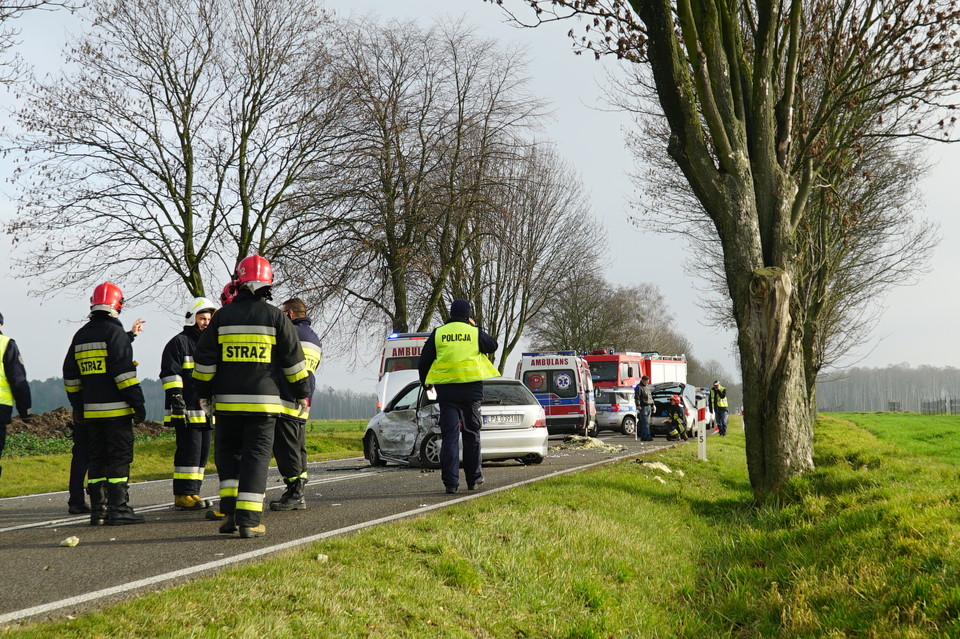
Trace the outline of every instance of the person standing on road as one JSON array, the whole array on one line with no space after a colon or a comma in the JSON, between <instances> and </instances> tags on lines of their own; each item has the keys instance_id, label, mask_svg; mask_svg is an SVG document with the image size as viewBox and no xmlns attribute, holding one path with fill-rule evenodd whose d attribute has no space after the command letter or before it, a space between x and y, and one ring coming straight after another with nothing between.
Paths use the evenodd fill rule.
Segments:
<instances>
[{"instance_id":1,"label":"person standing on road","mask_svg":"<svg viewBox=\"0 0 960 639\"><path fill-rule=\"evenodd\" d=\"M654 402L651 389L649 384L650 379L647 375L643 375L638 385L635 389L635 402L637 407L638 425L638 438L642 441L652 441L649 422Z\"/></svg>"},{"instance_id":2,"label":"person standing on road","mask_svg":"<svg viewBox=\"0 0 960 639\"><path fill-rule=\"evenodd\" d=\"M210 450L212 423L200 406L193 382L194 353L202 332L206 329L219 305L206 297L197 297L190 303L184 314L183 330L172 338L166 345L161 356L160 380L163 385L165 396L165 408L164 423L175 428L176 447L173 461L174 465L173 480L174 506L175 510L204 510L212 505L200 497L201 487Z\"/></svg>"},{"instance_id":3,"label":"person standing on road","mask_svg":"<svg viewBox=\"0 0 960 639\"><path fill-rule=\"evenodd\" d=\"M498 347L497 340L478 328L471 316L470 304L464 300L454 300L451 305L449 321L432 332L422 348L418 369L421 383L427 387L432 386L436 389L440 410L439 423L442 437L441 452L441 478L448 494L456 493L459 486L460 447L461 427L463 444L463 467L468 491L482 484L480 435L481 425L480 407L483 396L482 380L501 375L486 355L495 353Z\"/></svg>"},{"instance_id":4,"label":"person standing on road","mask_svg":"<svg viewBox=\"0 0 960 639\"><path fill-rule=\"evenodd\" d=\"M19 417L24 420L29 419L29 413L32 403L31 394L21 354L15 341L2 333L4 317L0 313L0 457L5 447L7 428L12 420L14 406L16 407ZM2 475L2 466L0 466L0 475Z\"/></svg>"},{"instance_id":5,"label":"person standing on road","mask_svg":"<svg viewBox=\"0 0 960 639\"><path fill-rule=\"evenodd\" d=\"M728 402L726 389L721 385L719 380L715 380L709 394L709 407L714 413L720 436L726 436L727 430Z\"/></svg>"},{"instance_id":6,"label":"person standing on road","mask_svg":"<svg viewBox=\"0 0 960 639\"><path fill-rule=\"evenodd\" d=\"M215 459L220 481L220 511L226 516L218 531L222 534L239 533L242 538L259 537L266 533L261 518L277 417L281 415L295 417L306 413L309 393L309 374L296 328L280 310L266 302L270 299L273 276L270 262L258 254L242 259L236 271L237 293L235 298L214 315L210 324L201 336L195 352L194 381L201 405L208 414L215 410ZM281 380L288 382L293 402L281 398Z\"/></svg>"},{"instance_id":7,"label":"person standing on road","mask_svg":"<svg viewBox=\"0 0 960 639\"><path fill-rule=\"evenodd\" d=\"M306 422L309 415L310 400L315 390L315 373L322 358L322 347L320 339L311 327L311 320L307 315L306 304L300 299L295 297L284 302L281 308L296 328L304 355L309 375L310 394L307 400L307 413L301 416L280 415L277 420L273 451L277 464L278 470L286 485L286 489L279 499L270 502L270 509L276 511L299 510L306 509L304 488L308 480L306 442ZM281 396L284 400L293 401L288 384L281 384Z\"/></svg>"},{"instance_id":8,"label":"person standing on road","mask_svg":"<svg viewBox=\"0 0 960 639\"><path fill-rule=\"evenodd\" d=\"M70 475L68 485L68 513L73 514L86 514L92 512L85 502L84 481L87 475L90 457L88 425L83 421L75 422L71 426L71 437L72 441ZM132 343L143 329L145 322L142 318L137 318L133 323L130 331L127 331L127 335Z\"/></svg>"},{"instance_id":9,"label":"person standing on road","mask_svg":"<svg viewBox=\"0 0 960 639\"><path fill-rule=\"evenodd\" d=\"M74 414L74 424L85 424L89 433L89 470L88 491L91 502L91 525L121 525L143 523L144 517L135 513L128 503L129 468L133 460L133 424L143 422L146 417L143 394L137 378L131 339L124 331L118 318L124 303L122 291L111 282L104 282L93 290L89 320L74 336L63 364L63 381Z\"/></svg>"}]
</instances>

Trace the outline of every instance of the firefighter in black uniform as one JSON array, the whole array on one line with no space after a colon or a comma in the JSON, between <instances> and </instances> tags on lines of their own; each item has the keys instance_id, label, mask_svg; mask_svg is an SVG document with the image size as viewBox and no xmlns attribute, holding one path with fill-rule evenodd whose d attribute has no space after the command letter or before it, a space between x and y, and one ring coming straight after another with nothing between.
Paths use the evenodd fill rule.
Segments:
<instances>
[{"instance_id":1,"label":"firefighter in black uniform","mask_svg":"<svg viewBox=\"0 0 960 639\"><path fill-rule=\"evenodd\" d=\"M174 508L178 510L203 510L212 505L199 496L210 448L212 424L200 406L193 384L194 352L201 334L209 324L218 307L216 303L204 297L196 297L184 313L184 328L166 344L161 359L160 379L165 393L165 406L164 423L175 428L176 444L173 479Z\"/></svg>"},{"instance_id":2,"label":"firefighter in black uniform","mask_svg":"<svg viewBox=\"0 0 960 639\"><path fill-rule=\"evenodd\" d=\"M267 303L273 281L272 267L264 257L254 255L243 259L238 265L236 274L237 296L215 314L209 326L202 334L195 352L194 382L204 410L216 413L214 451L220 482L220 509L226 516L219 530L223 535L238 532L244 538L263 536L265 529L261 521L264 497L277 417L281 415L298 416L306 413L306 399L309 395L309 376L301 345L294 326L279 309ZM281 399L281 379L289 383L293 401Z\"/></svg>"},{"instance_id":3,"label":"firefighter in black uniform","mask_svg":"<svg viewBox=\"0 0 960 639\"><path fill-rule=\"evenodd\" d=\"M91 525L120 525L141 523L145 520L128 505L129 468L133 458L133 423L145 421L144 397L137 378L131 341L118 318L124 302L121 290L109 281L96 287L91 298L90 320L75 334L63 365L64 384L74 413L74 421L86 424L89 434L90 459L88 474L88 491L91 502Z\"/></svg>"},{"instance_id":4,"label":"firefighter in black uniform","mask_svg":"<svg viewBox=\"0 0 960 639\"><path fill-rule=\"evenodd\" d=\"M28 420L32 402L31 395L21 354L15 341L0 332L0 456L5 446L8 424L12 421L13 411L15 405L21 419ZM0 313L0 329L2 329L4 319Z\"/></svg>"},{"instance_id":5,"label":"firefighter in black uniform","mask_svg":"<svg viewBox=\"0 0 960 639\"><path fill-rule=\"evenodd\" d=\"M273 449L278 469L286 485L286 489L279 499L270 502L270 508L275 511L302 510L306 508L304 489L308 480L306 442L306 420L308 415L294 417L283 415L278 418ZM315 389L315 372L322 357L322 347L320 339L311 327L311 320L307 315L307 307L300 298L292 298L283 303L281 308L296 328L304 354L310 381L310 395L307 401L309 413L309 402ZM287 384L282 384L281 388L283 400L294 401Z\"/></svg>"},{"instance_id":6,"label":"firefighter in black uniform","mask_svg":"<svg viewBox=\"0 0 960 639\"><path fill-rule=\"evenodd\" d=\"M685 417L681 405L681 400L679 395L673 394L670 399L670 403L667 407L667 420L665 424L668 429L667 439L670 441L687 440Z\"/></svg>"}]
</instances>

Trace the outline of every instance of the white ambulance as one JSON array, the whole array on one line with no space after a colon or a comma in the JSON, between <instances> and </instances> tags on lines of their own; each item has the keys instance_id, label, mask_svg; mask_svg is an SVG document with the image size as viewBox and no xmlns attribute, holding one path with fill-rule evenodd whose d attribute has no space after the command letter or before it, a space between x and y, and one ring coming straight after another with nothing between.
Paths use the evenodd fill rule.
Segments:
<instances>
[{"instance_id":1,"label":"white ambulance","mask_svg":"<svg viewBox=\"0 0 960 639\"><path fill-rule=\"evenodd\" d=\"M594 399L594 390L589 364L574 351L524 352L518 364L516 375L535 396L545 411L549 434L577 433L595 436L597 432L596 411Z\"/></svg>"},{"instance_id":2,"label":"white ambulance","mask_svg":"<svg viewBox=\"0 0 960 639\"><path fill-rule=\"evenodd\" d=\"M424 344L431 333L395 333L388 334L384 341L376 391L377 395L377 411L379 412L385 404L409 379L409 375L397 375L391 381L391 373L402 371L417 371L421 352Z\"/></svg>"}]
</instances>

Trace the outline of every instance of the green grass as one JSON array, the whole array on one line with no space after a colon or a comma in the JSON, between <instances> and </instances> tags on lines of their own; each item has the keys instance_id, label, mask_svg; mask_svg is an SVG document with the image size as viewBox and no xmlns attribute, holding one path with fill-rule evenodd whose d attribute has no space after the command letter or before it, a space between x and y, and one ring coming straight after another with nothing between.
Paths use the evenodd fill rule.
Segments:
<instances>
[{"instance_id":1,"label":"green grass","mask_svg":"<svg viewBox=\"0 0 960 639\"><path fill-rule=\"evenodd\" d=\"M951 457L917 452L904 444L917 429L893 428L889 439L863 429L854 416L823 416L816 426L816 470L793 481L777 504L755 505L745 473L743 432L735 421L727 438L710 437L707 463L697 462L693 444L650 456L676 471L668 473L625 462L556 478L455 506L440 512L330 540L70 620L6 629L12 637L522 637L526 638L819 637L960 637L960 475ZM960 435L960 418L943 421L946 451ZM873 416L870 428L882 432L885 416Z\"/></svg>"},{"instance_id":2,"label":"green grass","mask_svg":"<svg viewBox=\"0 0 960 639\"><path fill-rule=\"evenodd\" d=\"M22 438L20 434L10 437L2 459L4 479L0 483L0 497L65 490L68 486L71 440L57 439L30 441L32 437ZM336 420L322 422L310 421L307 427L307 452L309 461L315 461L362 455L362 435L367 420ZM173 430L160 436L150 438L138 436L135 440L134 462L131 467L131 480L135 482L171 478L175 443ZM215 473L212 449L206 472ZM18 454L7 456L14 437L22 441L14 443L13 452ZM19 454L25 451L33 452L28 455Z\"/></svg>"}]
</instances>

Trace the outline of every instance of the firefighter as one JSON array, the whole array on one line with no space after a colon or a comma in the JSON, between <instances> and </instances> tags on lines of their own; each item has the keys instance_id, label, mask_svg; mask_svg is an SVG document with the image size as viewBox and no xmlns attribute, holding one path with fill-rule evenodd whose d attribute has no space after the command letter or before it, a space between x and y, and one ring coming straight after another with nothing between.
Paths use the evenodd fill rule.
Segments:
<instances>
[{"instance_id":1,"label":"firefighter","mask_svg":"<svg viewBox=\"0 0 960 639\"><path fill-rule=\"evenodd\" d=\"M193 384L194 352L201 334L209 324L213 315L219 307L216 303L206 297L197 297L188 306L184 314L183 330L171 339L164 348L161 359L160 381L163 385L165 396L164 423L175 428L176 443L173 478L174 508L178 510L204 510L212 505L199 496L210 448L212 424L200 406Z\"/></svg>"},{"instance_id":2,"label":"firefighter","mask_svg":"<svg viewBox=\"0 0 960 639\"><path fill-rule=\"evenodd\" d=\"M32 402L30 389L28 384L22 357L15 341L0 332L0 456L5 446L8 425L12 420L14 406L16 407L19 417L24 420L28 419ZM4 319L0 313L0 329L2 329ZM2 466L0 466L0 474L2 474Z\"/></svg>"},{"instance_id":3,"label":"firefighter","mask_svg":"<svg viewBox=\"0 0 960 639\"><path fill-rule=\"evenodd\" d=\"M421 383L426 386L435 386L440 407L441 451L441 478L448 494L456 493L459 486L459 447L462 428L463 466L468 491L482 484L480 436L481 423L480 406L483 396L483 379L499 376L499 372L485 354L495 352L498 347L497 340L478 328L470 315L470 304L464 300L454 300L450 308L450 321L435 329L424 343L418 366Z\"/></svg>"},{"instance_id":4,"label":"firefighter","mask_svg":"<svg viewBox=\"0 0 960 639\"><path fill-rule=\"evenodd\" d=\"M685 417L682 406L680 395L673 394L670 399L670 403L667 407L667 419L665 424L668 429L667 437L668 441L687 440Z\"/></svg>"},{"instance_id":5,"label":"firefighter","mask_svg":"<svg viewBox=\"0 0 960 639\"><path fill-rule=\"evenodd\" d=\"M89 437L88 491L91 503L91 525L120 525L141 523L145 520L128 505L129 468L133 458L133 424L143 422L146 417L143 394L137 378L131 340L118 318L124 303L123 294L119 287L108 281L96 287L91 298L89 321L75 334L63 365L64 384L73 410L74 422L86 425Z\"/></svg>"},{"instance_id":6,"label":"firefighter","mask_svg":"<svg viewBox=\"0 0 960 639\"><path fill-rule=\"evenodd\" d=\"M237 283L237 296L213 316L211 323L201 335L195 354L194 382L204 412L216 414L214 451L220 483L220 510L226 516L218 531L223 534L238 532L242 538L260 537L266 532L261 521L264 497L277 417L281 415L296 417L306 412L306 399L309 395L309 376L301 345L295 328L279 309L267 303L271 296L273 277L271 264L259 254L245 258L238 264L235 279ZM281 378L289 384L293 401L282 400L280 387Z\"/></svg>"},{"instance_id":7,"label":"firefighter","mask_svg":"<svg viewBox=\"0 0 960 639\"><path fill-rule=\"evenodd\" d=\"M232 280L226 284L223 289L220 296L220 302L221 306L228 304L233 300L236 295L236 282Z\"/></svg>"},{"instance_id":8,"label":"firefighter","mask_svg":"<svg viewBox=\"0 0 960 639\"><path fill-rule=\"evenodd\" d=\"M286 489L279 499L270 502L270 508L275 511L298 510L306 509L304 489L308 480L306 442L306 415L294 417L283 415L278 417L273 450L278 469L286 485ZM315 389L315 372L322 358L322 347L320 339L311 327L311 320L307 315L307 307L300 298L292 298L283 303L281 307L284 313L296 327L304 354L310 381L310 395L307 401L309 413L309 402ZM281 386L283 400L293 401L287 384Z\"/></svg>"}]
</instances>

